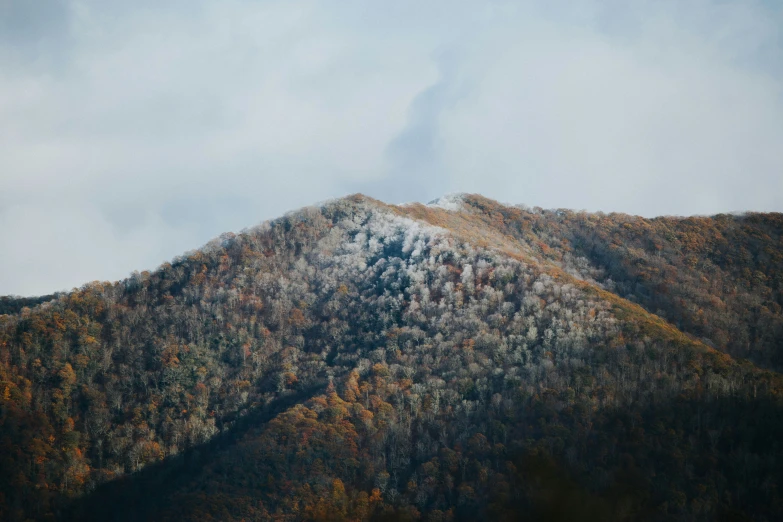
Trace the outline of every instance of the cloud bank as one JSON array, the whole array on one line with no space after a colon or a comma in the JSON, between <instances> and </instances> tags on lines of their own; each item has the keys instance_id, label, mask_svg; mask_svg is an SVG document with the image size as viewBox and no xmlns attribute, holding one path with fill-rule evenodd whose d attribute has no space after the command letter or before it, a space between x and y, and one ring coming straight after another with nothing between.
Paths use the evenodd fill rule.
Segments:
<instances>
[{"instance_id":1,"label":"cloud bank","mask_svg":"<svg viewBox=\"0 0 783 522\"><path fill-rule=\"evenodd\" d=\"M777 2L698 0L692 2L595 0L510 2L255 2L251 0L142 2L80 0L4 1L0 13L0 294L39 294L73 287L94 279L119 279L135 269L149 269L228 230L238 230L305 204L358 191L390 202L427 201L448 192L478 192L507 202L642 214L705 214L737 210L783 211L783 11Z\"/></svg>"}]
</instances>

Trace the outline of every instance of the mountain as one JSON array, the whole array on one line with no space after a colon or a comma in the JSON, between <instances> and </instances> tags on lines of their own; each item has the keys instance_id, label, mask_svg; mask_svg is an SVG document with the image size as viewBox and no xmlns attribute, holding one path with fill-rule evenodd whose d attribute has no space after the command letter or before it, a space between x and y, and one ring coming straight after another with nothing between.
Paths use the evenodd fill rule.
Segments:
<instances>
[{"instance_id":1,"label":"mountain","mask_svg":"<svg viewBox=\"0 0 783 522\"><path fill-rule=\"evenodd\" d=\"M37 300L5 299L0 320L0 520L528 520L783 520L783 242L783 214L756 214L646 219L634 216L506 206L477 195L450 196L428 204L392 206L358 194L298 211L236 235L228 234L159 268L115 283L99 282Z\"/></svg>"}]
</instances>

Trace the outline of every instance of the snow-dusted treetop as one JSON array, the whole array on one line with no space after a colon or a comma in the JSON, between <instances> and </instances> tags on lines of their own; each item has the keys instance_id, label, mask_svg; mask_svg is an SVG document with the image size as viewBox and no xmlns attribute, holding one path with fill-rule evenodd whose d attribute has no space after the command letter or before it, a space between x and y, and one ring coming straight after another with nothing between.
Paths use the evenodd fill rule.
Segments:
<instances>
[{"instance_id":1,"label":"snow-dusted treetop","mask_svg":"<svg viewBox=\"0 0 783 522\"><path fill-rule=\"evenodd\" d=\"M426 206L430 207L441 208L448 211L458 211L462 210L464 201L464 193L451 193L453 194L448 194L429 202Z\"/></svg>"}]
</instances>

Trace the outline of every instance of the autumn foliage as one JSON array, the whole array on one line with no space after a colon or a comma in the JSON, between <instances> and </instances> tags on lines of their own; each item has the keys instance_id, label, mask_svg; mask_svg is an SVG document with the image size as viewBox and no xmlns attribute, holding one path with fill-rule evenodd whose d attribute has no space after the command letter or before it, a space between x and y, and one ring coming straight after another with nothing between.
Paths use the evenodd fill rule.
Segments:
<instances>
[{"instance_id":1,"label":"autumn foliage","mask_svg":"<svg viewBox=\"0 0 783 522\"><path fill-rule=\"evenodd\" d=\"M783 222L779 214L658 219L508 207L475 195L462 197L460 211L420 205L392 207L359 195L303 210L236 235L229 234L152 272L135 273L119 283L96 283L38 300L4 298L0 323L0 519L151 520L517 520L522 514L539 520L708 520L744 516L759 520L783 519L781 421Z\"/></svg>"}]
</instances>

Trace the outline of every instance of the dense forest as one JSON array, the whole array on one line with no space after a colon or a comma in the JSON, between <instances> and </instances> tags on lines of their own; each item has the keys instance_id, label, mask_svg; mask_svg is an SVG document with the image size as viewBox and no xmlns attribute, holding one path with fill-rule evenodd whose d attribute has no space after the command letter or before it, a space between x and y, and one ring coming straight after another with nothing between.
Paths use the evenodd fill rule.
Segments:
<instances>
[{"instance_id":1,"label":"dense forest","mask_svg":"<svg viewBox=\"0 0 783 522\"><path fill-rule=\"evenodd\" d=\"M655 219L501 205L480 196L465 195L427 205L392 206L358 195L304 209L237 234L228 234L151 272L135 273L120 282L93 282L73 291L40 298L3 298L0 313L0 520L573 520L783 520L783 268L783 214L757 214Z\"/></svg>"}]
</instances>

